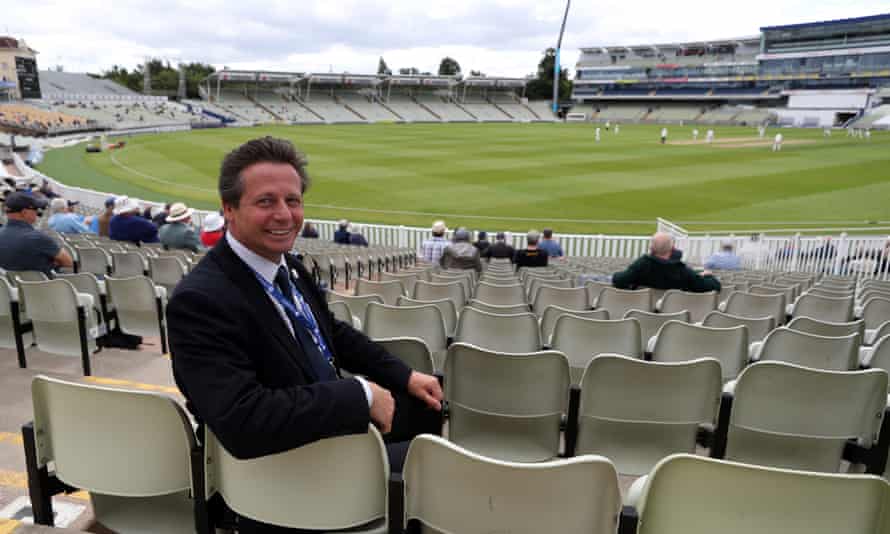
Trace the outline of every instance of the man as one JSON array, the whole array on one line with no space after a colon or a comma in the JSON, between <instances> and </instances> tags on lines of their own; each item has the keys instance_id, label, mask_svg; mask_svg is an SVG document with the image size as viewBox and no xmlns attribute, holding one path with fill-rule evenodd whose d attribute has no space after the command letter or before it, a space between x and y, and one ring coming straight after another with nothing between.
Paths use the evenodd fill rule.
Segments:
<instances>
[{"instance_id":1,"label":"man","mask_svg":"<svg viewBox=\"0 0 890 534\"><path fill-rule=\"evenodd\" d=\"M348 220L343 219L338 222L338 228L334 234L334 242L341 244L350 244L350 234L348 230L349 224Z\"/></svg>"},{"instance_id":2,"label":"man","mask_svg":"<svg viewBox=\"0 0 890 534\"><path fill-rule=\"evenodd\" d=\"M93 219L91 230L92 231L100 236L109 237L110 221L114 214L115 201L115 197L108 197L104 203L105 211L101 214Z\"/></svg>"},{"instance_id":3,"label":"man","mask_svg":"<svg viewBox=\"0 0 890 534\"><path fill-rule=\"evenodd\" d=\"M470 234L465 228L461 228L454 232L453 242L445 248L440 259L440 266L445 269L474 269L481 274L482 268L479 250L475 246L470 243Z\"/></svg>"},{"instance_id":4,"label":"man","mask_svg":"<svg viewBox=\"0 0 890 534\"><path fill-rule=\"evenodd\" d=\"M721 250L708 258L704 264L704 268L710 270L718 269L725 270L737 270L741 269L741 258L734 253L734 246L731 240L724 240L721 244Z\"/></svg>"},{"instance_id":5,"label":"man","mask_svg":"<svg viewBox=\"0 0 890 534\"><path fill-rule=\"evenodd\" d=\"M781 151L783 139L783 135L781 133L777 133L774 139L774 142L772 146L772 151L775 152Z\"/></svg>"},{"instance_id":6,"label":"man","mask_svg":"<svg viewBox=\"0 0 890 534\"><path fill-rule=\"evenodd\" d=\"M635 260L625 271L614 273L612 280L613 286L620 289L635 289L642 286L657 289L677 289L693 292L719 291L721 287L720 282L708 271L704 271L700 276L678 259L671 259L673 248L673 240L670 234L659 232L652 237L650 244L650 253Z\"/></svg>"},{"instance_id":7,"label":"man","mask_svg":"<svg viewBox=\"0 0 890 534\"><path fill-rule=\"evenodd\" d=\"M535 230L530 230L527 235L527 247L516 252L514 258L514 263L517 270L521 267L545 267L548 263L548 255L547 251L540 249L538 245L540 238L540 234Z\"/></svg>"},{"instance_id":8,"label":"man","mask_svg":"<svg viewBox=\"0 0 890 534\"><path fill-rule=\"evenodd\" d=\"M426 240L422 243L420 259L432 264L438 264L444 250L448 243L444 236L447 231L447 227L443 221L435 221L431 227L432 238Z\"/></svg>"},{"instance_id":9,"label":"man","mask_svg":"<svg viewBox=\"0 0 890 534\"><path fill-rule=\"evenodd\" d=\"M267 137L249 141L225 156L220 173L219 188L227 229L226 235L176 288L167 309L173 368L177 385L200 424L212 430L223 446L237 458L246 459L282 452L326 438L366 432L369 423L375 424L390 442L410 439L418 430L436 432L439 427L442 392L435 377L414 371L346 323L334 319L319 288L297 258L288 254L303 222L303 193L309 183L305 158L286 140ZM245 519L239 526L239 533L278 531ZM394 467L408 444L388 446ZM338 376L341 367L366 378L343 379Z\"/></svg>"},{"instance_id":10,"label":"man","mask_svg":"<svg viewBox=\"0 0 890 534\"><path fill-rule=\"evenodd\" d=\"M693 141L697 141L698 136L699 134L699 130L694 128L692 131L692 133Z\"/></svg>"},{"instance_id":11,"label":"man","mask_svg":"<svg viewBox=\"0 0 890 534\"><path fill-rule=\"evenodd\" d=\"M542 230L543 239L538 244L538 248L547 252L549 258L559 258L564 256L563 249L557 241L553 239L553 231L549 227Z\"/></svg>"},{"instance_id":12,"label":"man","mask_svg":"<svg viewBox=\"0 0 890 534\"><path fill-rule=\"evenodd\" d=\"M368 247L370 245L363 234L363 226L353 223L349 225L349 245Z\"/></svg>"},{"instance_id":13,"label":"man","mask_svg":"<svg viewBox=\"0 0 890 534\"><path fill-rule=\"evenodd\" d=\"M112 240L129 241L137 244L142 243L154 243L159 241L157 228L151 222L140 215L140 206L135 200L124 196L116 200L115 214L109 222L109 235Z\"/></svg>"},{"instance_id":14,"label":"man","mask_svg":"<svg viewBox=\"0 0 890 534\"><path fill-rule=\"evenodd\" d=\"M665 126L661 129L660 136L660 142L661 144L665 144L668 136L668 130Z\"/></svg>"},{"instance_id":15,"label":"man","mask_svg":"<svg viewBox=\"0 0 890 534\"><path fill-rule=\"evenodd\" d=\"M191 224L191 219L194 210L188 207L183 203L178 202L171 205L169 212L166 216L166 222L158 232L160 241L167 249L185 249L197 253L201 247L200 239L196 231Z\"/></svg>"},{"instance_id":16,"label":"man","mask_svg":"<svg viewBox=\"0 0 890 534\"><path fill-rule=\"evenodd\" d=\"M33 228L40 215L40 211L46 207L46 201L24 192L10 193L5 202L5 209L7 217L7 224L0 228L0 267L10 271L24 271L29 270L42 272L48 276L52 276L54 267L73 267L73 259L60 245L47 235Z\"/></svg>"},{"instance_id":17,"label":"man","mask_svg":"<svg viewBox=\"0 0 890 534\"><path fill-rule=\"evenodd\" d=\"M473 246L477 248L480 252L480 256L484 254L484 253L491 245L487 238L487 231L479 231L477 235L477 241L473 243Z\"/></svg>"},{"instance_id":18,"label":"man","mask_svg":"<svg viewBox=\"0 0 890 534\"><path fill-rule=\"evenodd\" d=\"M60 233L68 233L72 234L89 233L89 228L82 223L77 215L69 211L69 203L61 197L55 197L50 203L50 209L51 215L48 221L48 227L53 230Z\"/></svg>"},{"instance_id":19,"label":"man","mask_svg":"<svg viewBox=\"0 0 890 534\"><path fill-rule=\"evenodd\" d=\"M713 129L708 129L706 133L706 142L707 144L711 144L714 142L714 138L715 134Z\"/></svg>"},{"instance_id":20,"label":"man","mask_svg":"<svg viewBox=\"0 0 890 534\"><path fill-rule=\"evenodd\" d=\"M496 242L487 248L482 255L489 263L492 258L509 258L512 263L515 255L515 248L506 243L506 237L504 232L498 232L496 235Z\"/></svg>"},{"instance_id":21,"label":"man","mask_svg":"<svg viewBox=\"0 0 890 534\"><path fill-rule=\"evenodd\" d=\"M168 222L167 217L173 207L168 203L151 218L152 222L160 229L162 227Z\"/></svg>"}]
</instances>

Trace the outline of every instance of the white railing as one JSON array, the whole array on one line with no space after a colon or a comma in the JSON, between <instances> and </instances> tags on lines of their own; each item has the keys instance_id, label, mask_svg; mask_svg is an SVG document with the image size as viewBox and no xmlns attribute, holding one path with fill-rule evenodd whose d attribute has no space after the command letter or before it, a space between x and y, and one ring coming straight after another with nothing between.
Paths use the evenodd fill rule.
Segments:
<instances>
[{"instance_id":1,"label":"white railing","mask_svg":"<svg viewBox=\"0 0 890 534\"><path fill-rule=\"evenodd\" d=\"M672 234L677 241L677 247L684 252L684 261L694 266L702 265L709 255L716 253L727 240L741 257L744 268L775 272L792 271L831 274L856 274L863 278L875 277L874 267L867 267L864 272L855 272L853 259L866 250L875 254L867 263L873 265L887 259L888 250L883 247L890 237L883 235L848 235L844 233L813 237L800 235L772 236L759 235L749 236L719 235L691 236L681 227L663 219L657 219L658 229ZM561 234L557 237L567 256L635 258L647 253L650 236ZM424 228L378 224L362 224L362 232L369 243L420 250L423 242L431 236L430 228ZM86 207L101 210L105 200L113 194L66 185L26 166L15 155L16 165L23 171L24 179L38 182L44 178L52 184L54 190L66 199L78 201ZM318 228L320 240L332 240L338 225L336 221L313 219L306 219ZM525 233L507 233L507 242L518 248L525 246ZM195 224L200 224L209 211L195 210ZM162 205L153 201L140 201L145 205ZM879 272L878 277L888 279L888 272ZM834 253L826 253L825 245L829 243ZM489 231L490 240L494 238L496 231Z\"/></svg>"}]
</instances>

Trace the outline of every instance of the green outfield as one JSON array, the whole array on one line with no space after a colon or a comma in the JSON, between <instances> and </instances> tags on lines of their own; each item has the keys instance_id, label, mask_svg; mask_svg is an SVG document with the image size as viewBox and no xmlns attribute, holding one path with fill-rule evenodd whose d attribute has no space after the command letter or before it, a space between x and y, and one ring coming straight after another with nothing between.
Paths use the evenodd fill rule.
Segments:
<instances>
[{"instance_id":1,"label":"green outfield","mask_svg":"<svg viewBox=\"0 0 890 534\"><path fill-rule=\"evenodd\" d=\"M706 126L699 126L699 142L692 143L692 126L669 126L669 143L659 145L659 125L621 125L620 135L602 130L602 141L594 142L594 126L587 124L380 124L372 125L282 126L206 130L129 138L123 150L87 155L81 146L48 152L39 170L68 184L155 200L182 200L201 208L217 208L215 185L222 155L244 141L264 134L289 138L308 155L313 186L306 196L307 217L424 226L441 217L451 226L521 231L549 226L562 233L651 233L656 217L665 217L694 230L747 232L765 228L867 227L890 218L890 132L874 132L870 140L847 138L842 131L824 139L822 130L782 129L785 141L782 152L770 152L773 129L760 141L754 128L715 127L716 144L703 143Z\"/></svg>"}]
</instances>

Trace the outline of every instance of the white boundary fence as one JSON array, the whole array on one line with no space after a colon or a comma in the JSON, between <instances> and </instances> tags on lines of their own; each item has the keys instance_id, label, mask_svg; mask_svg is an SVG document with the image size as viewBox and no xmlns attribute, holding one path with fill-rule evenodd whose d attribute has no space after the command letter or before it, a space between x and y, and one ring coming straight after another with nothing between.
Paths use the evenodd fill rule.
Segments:
<instances>
[{"instance_id":1,"label":"white boundary fence","mask_svg":"<svg viewBox=\"0 0 890 534\"><path fill-rule=\"evenodd\" d=\"M775 272L794 271L842 275L855 274L863 278L890 278L890 272L875 273L875 266L887 259L888 250L883 247L890 237L883 235L848 235L844 233L811 237L798 234L782 236L689 235L684 228L660 218L656 222L659 231L666 231L675 237L678 248L684 252L684 261L692 265L701 265L708 256L718 251L724 242L730 241L742 259L744 268ZM649 236L630 236L561 234L557 237L567 256L635 258L648 252ZM380 224L362 224L364 234L369 243L410 248L419 250L424 240L430 238L430 229ZM27 167L16 154L14 159L25 180L48 180L56 191L67 199L79 201L82 205L93 210L103 210L104 200L113 194L69 186ZM337 221L306 219L318 228L320 239L332 240L337 227ZM525 233L507 233L507 241L517 248L525 246ZM854 261L855 256L867 251L875 253L870 259ZM194 217L198 225L209 212L197 210ZM820 252L827 242L828 237L834 254ZM489 231L490 240L494 239L496 231ZM142 201L148 205L160 205L156 202Z\"/></svg>"}]
</instances>

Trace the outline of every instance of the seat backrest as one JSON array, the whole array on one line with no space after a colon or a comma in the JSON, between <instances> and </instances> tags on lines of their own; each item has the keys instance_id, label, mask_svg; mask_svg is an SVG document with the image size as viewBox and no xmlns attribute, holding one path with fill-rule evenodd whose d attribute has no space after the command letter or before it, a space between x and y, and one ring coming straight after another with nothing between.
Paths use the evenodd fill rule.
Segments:
<instances>
[{"instance_id":1,"label":"seat backrest","mask_svg":"<svg viewBox=\"0 0 890 534\"><path fill-rule=\"evenodd\" d=\"M397 280L382 282L376 282L358 278L355 282L355 296L374 295L378 295L382 298L384 303L390 305L395 305L399 297L405 295L405 291L401 282Z\"/></svg>"},{"instance_id":2,"label":"seat backrest","mask_svg":"<svg viewBox=\"0 0 890 534\"><path fill-rule=\"evenodd\" d=\"M328 303L328 307L335 318L348 324L354 327L354 319L349 308L344 301L340 300Z\"/></svg>"},{"instance_id":3,"label":"seat backrest","mask_svg":"<svg viewBox=\"0 0 890 534\"><path fill-rule=\"evenodd\" d=\"M113 276L120 278L138 276L144 275L146 268L145 261L143 255L138 252L131 251L125 252L112 252L112 272Z\"/></svg>"},{"instance_id":4,"label":"seat backrest","mask_svg":"<svg viewBox=\"0 0 890 534\"><path fill-rule=\"evenodd\" d=\"M514 305L527 304L525 293L522 286L518 283L509 285L495 284L482 281L477 285L473 298L495 305Z\"/></svg>"},{"instance_id":5,"label":"seat backrest","mask_svg":"<svg viewBox=\"0 0 890 534\"><path fill-rule=\"evenodd\" d=\"M663 297L660 311L666 313L671 313L685 310L690 313L690 320L693 322L700 322L707 313L716 309L718 302L718 295L716 291L712 291L703 293L695 293L678 290L668 290Z\"/></svg>"},{"instance_id":6,"label":"seat backrest","mask_svg":"<svg viewBox=\"0 0 890 534\"><path fill-rule=\"evenodd\" d=\"M383 303L383 298L379 295L374 294L357 296L353 295L346 295L332 291L327 291L327 296L329 303L342 302L348 307L352 316L360 321L364 321L367 305L372 302Z\"/></svg>"},{"instance_id":7,"label":"seat backrest","mask_svg":"<svg viewBox=\"0 0 890 534\"><path fill-rule=\"evenodd\" d=\"M510 353L528 353L540 350L542 345L539 325L535 315L529 312L511 315L504 315L492 314L466 306L461 314L455 334L455 341L474 345L492 351Z\"/></svg>"},{"instance_id":8,"label":"seat backrest","mask_svg":"<svg viewBox=\"0 0 890 534\"><path fill-rule=\"evenodd\" d=\"M773 317L776 325L777 326L785 323L785 306L786 302L784 294L760 295L738 291L730 294L726 302L725 313L732 315L750 318L759 318L767 316Z\"/></svg>"},{"instance_id":9,"label":"seat backrest","mask_svg":"<svg viewBox=\"0 0 890 534\"><path fill-rule=\"evenodd\" d=\"M6 271L6 276L10 283L15 287L20 281L33 282L45 281L49 279L43 272L37 271Z\"/></svg>"},{"instance_id":10,"label":"seat backrest","mask_svg":"<svg viewBox=\"0 0 890 534\"><path fill-rule=\"evenodd\" d=\"M110 264L110 260L107 253L99 247L76 247L78 255L79 268L80 272L87 272L95 275L104 277L108 272L108 268Z\"/></svg>"},{"instance_id":11,"label":"seat backrest","mask_svg":"<svg viewBox=\"0 0 890 534\"><path fill-rule=\"evenodd\" d=\"M829 286L817 285L807 291L807 294L831 298L846 298L854 295L855 291L853 288L847 289L840 289Z\"/></svg>"},{"instance_id":12,"label":"seat backrest","mask_svg":"<svg viewBox=\"0 0 890 534\"><path fill-rule=\"evenodd\" d=\"M865 329L875 329L885 322L890 320L890 297L886 298L880 297L873 297L864 302L862 314L862 318L865 324Z\"/></svg>"},{"instance_id":13,"label":"seat backrest","mask_svg":"<svg viewBox=\"0 0 890 534\"><path fill-rule=\"evenodd\" d=\"M841 371L857 369L859 363L858 350L861 343L861 335L857 333L844 336L830 337L806 333L784 327L780 327L772 331L764 340L759 359L763 361L781 361L820 369Z\"/></svg>"},{"instance_id":14,"label":"seat backrest","mask_svg":"<svg viewBox=\"0 0 890 534\"><path fill-rule=\"evenodd\" d=\"M158 285L167 288L169 295L187 273L187 265L178 258L171 256L165 256L161 257L149 257L149 267L151 279Z\"/></svg>"},{"instance_id":15,"label":"seat backrest","mask_svg":"<svg viewBox=\"0 0 890 534\"><path fill-rule=\"evenodd\" d=\"M366 335L373 338L414 337L422 339L427 345L430 351L435 352L444 351L447 346L447 339L444 320L441 312L437 306L430 304L419 306L392 306L371 301L367 306L363 326Z\"/></svg>"},{"instance_id":16,"label":"seat backrest","mask_svg":"<svg viewBox=\"0 0 890 534\"><path fill-rule=\"evenodd\" d=\"M101 291L96 277L93 273L81 272L79 273L57 274L55 278L69 281L78 293L84 293L93 297L94 301L94 306L98 309L100 306Z\"/></svg>"},{"instance_id":17,"label":"seat backrest","mask_svg":"<svg viewBox=\"0 0 890 534\"><path fill-rule=\"evenodd\" d=\"M380 281L390 281L397 280L401 282L406 291L406 294L410 295L413 294L414 285L420 277L420 273L392 273L384 271L380 273Z\"/></svg>"},{"instance_id":18,"label":"seat backrest","mask_svg":"<svg viewBox=\"0 0 890 534\"><path fill-rule=\"evenodd\" d=\"M887 534L890 530L887 517L890 512L890 484L877 476L817 473L780 469L681 454L667 458L658 464L647 479L638 508L639 518L638 534L752 534L838 534Z\"/></svg>"},{"instance_id":19,"label":"seat backrest","mask_svg":"<svg viewBox=\"0 0 890 534\"><path fill-rule=\"evenodd\" d=\"M726 459L777 467L832 472L838 472L845 443L849 438L859 438L866 447L875 442L881 425L888 388L888 372L878 369L839 372L817 369L781 362L757 362L743 370L737 381L728 432Z\"/></svg>"},{"instance_id":20,"label":"seat backrest","mask_svg":"<svg viewBox=\"0 0 890 534\"><path fill-rule=\"evenodd\" d=\"M446 298L451 299L455 304L458 314L460 314L467 300L462 283L458 280L453 282L445 283L437 283L420 280L415 283L414 292L412 298L416 300L438 300Z\"/></svg>"},{"instance_id":21,"label":"seat backrest","mask_svg":"<svg viewBox=\"0 0 890 534\"><path fill-rule=\"evenodd\" d=\"M511 461L546 461L559 455L560 421L567 408L569 385L569 368L565 356L555 350L521 354L501 353L458 342L448 348L444 367L445 375L445 397L449 404L449 439L480 454Z\"/></svg>"},{"instance_id":22,"label":"seat backrest","mask_svg":"<svg viewBox=\"0 0 890 534\"><path fill-rule=\"evenodd\" d=\"M604 288L611 287L613 286L610 283L590 280L584 283L584 287L588 290L588 294L590 305L591 307L595 307L601 292Z\"/></svg>"},{"instance_id":23,"label":"seat backrest","mask_svg":"<svg viewBox=\"0 0 890 534\"><path fill-rule=\"evenodd\" d=\"M667 321L659 331L652 354L653 361L662 362L678 362L701 358L714 358L720 362L724 380L730 380L736 377L747 362L749 345L747 327L742 325L726 328L718 328L702 326L675 321Z\"/></svg>"},{"instance_id":24,"label":"seat backrest","mask_svg":"<svg viewBox=\"0 0 890 534\"><path fill-rule=\"evenodd\" d=\"M563 278L552 278L530 277L526 279L525 286L528 296L528 302L533 303L537 297L538 293L542 287L560 288L565 289L572 288L573 284L572 280Z\"/></svg>"},{"instance_id":25,"label":"seat backrest","mask_svg":"<svg viewBox=\"0 0 890 534\"><path fill-rule=\"evenodd\" d=\"M562 315L566 314L578 317L585 318L605 320L609 319L608 312L604 310L575 310L566 308L556 305L550 305L545 308L541 318L541 326L542 340L545 345L549 345L557 319Z\"/></svg>"},{"instance_id":26,"label":"seat backrest","mask_svg":"<svg viewBox=\"0 0 890 534\"><path fill-rule=\"evenodd\" d=\"M808 293L799 297L794 305L791 313L792 317L803 316L807 316L819 320L829 322L847 322L853 319L854 299L853 295L843 298L838 298L824 297Z\"/></svg>"},{"instance_id":27,"label":"seat backrest","mask_svg":"<svg viewBox=\"0 0 890 534\"><path fill-rule=\"evenodd\" d=\"M231 455L210 431L206 429L205 459L206 499L219 492L227 505L238 514L266 523L291 528L329 530L351 528L385 518L388 488L389 466L384 444L377 430L369 425L368 432L325 439L280 453L247 460L240 460Z\"/></svg>"},{"instance_id":28,"label":"seat backrest","mask_svg":"<svg viewBox=\"0 0 890 534\"><path fill-rule=\"evenodd\" d=\"M430 273L430 282L435 283L440 283L444 284L456 282L460 282L463 292L465 302L469 300L472 294L472 284L470 274L464 275L445 274L441 273Z\"/></svg>"},{"instance_id":29,"label":"seat backrest","mask_svg":"<svg viewBox=\"0 0 890 534\"><path fill-rule=\"evenodd\" d=\"M53 461L56 477L71 486L102 494L137 497L145 497L176 493L191 488L190 454L196 443L191 425L183 409L172 399L156 393L122 390L38 376L32 382L35 433L41 438L37 440L37 456L41 467Z\"/></svg>"},{"instance_id":30,"label":"seat backrest","mask_svg":"<svg viewBox=\"0 0 890 534\"><path fill-rule=\"evenodd\" d=\"M765 284L763 285L754 285L747 289L751 294L766 295L781 294L785 295L786 302L793 302L796 296L794 287L779 287Z\"/></svg>"},{"instance_id":31,"label":"seat backrest","mask_svg":"<svg viewBox=\"0 0 890 534\"><path fill-rule=\"evenodd\" d=\"M639 322L641 329L641 334L642 350L645 351L650 339L657 334L663 324L670 321L690 322L690 313L684 310L671 313L661 313L647 312L640 310L630 310L624 314L624 318L631 318L635 319Z\"/></svg>"},{"instance_id":32,"label":"seat backrest","mask_svg":"<svg viewBox=\"0 0 890 534\"><path fill-rule=\"evenodd\" d=\"M562 288L545 285L538 288L533 300L533 310L536 316L541 317L548 306L555 305L568 309L580 310L581 311L590 309L588 296L586 288Z\"/></svg>"},{"instance_id":33,"label":"seat backrest","mask_svg":"<svg viewBox=\"0 0 890 534\"><path fill-rule=\"evenodd\" d=\"M431 374L435 373L435 367L433 358L431 353L425 342L421 338L407 337L399 337L395 338L382 338L374 339L374 342L386 349L388 353L399 358L410 367L415 370L422 373Z\"/></svg>"},{"instance_id":34,"label":"seat backrest","mask_svg":"<svg viewBox=\"0 0 890 534\"><path fill-rule=\"evenodd\" d=\"M700 424L715 423L719 403L722 383L720 365L716 359L706 358L670 363L651 362L615 355L599 355L589 362L582 379L576 454L600 454L612 459L620 473L628 475L642 475L648 473L656 463L664 457L679 452L695 452L696 433Z\"/></svg>"},{"instance_id":35,"label":"seat backrest","mask_svg":"<svg viewBox=\"0 0 890 534\"><path fill-rule=\"evenodd\" d=\"M766 316L758 318L737 316L715 310L709 313L702 322L703 326L719 328L730 328L736 326L743 325L748 328L749 343L761 341L775 328L775 318L771 316Z\"/></svg>"},{"instance_id":36,"label":"seat backrest","mask_svg":"<svg viewBox=\"0 0 890 534\"><path fill-rule=\"evenodd\" d=\"M508 532L512 534L537 534L556 531L562 534L615 534L616 518L621 505L617 474L609 459L597 456L586 456L533 464L523 464L498 461L475 454L437 436L420 435L411 442L404 469L405 493L405 517L432 526L442 532L464 533L477 532ZM559 498L553 499L553 491L559 491Z\"/></svg>"},{"instance_id":37,"label":"seat backrest","mask_svg":"<svg viewBox=\"0 0 890 534\"><path fill-rule=\"evenodd\" d=\"M569 362L573 384L578 384L589 361L596 355L605 353L622 355L638 358L642 358L640 325L635 319L602 320L581 318L563 314L557 319L550 347L565 354Z\"/></svg>"},{"instance_id":38,"label":"seat backrest","mask_svg":"<svg viewBox=\"0 0 890 534\"><path fill-rule=\"evenodd\" d=\"M826 322L804 316L798 316L791 320L786 326L787 328L807 333L830 337L836 337L845 336L858 333L863 338L865 334L865 322L860 320L843 323Z\"/></svg>"},{"instance_id":39,"label":"seat backrest","mask_svg":"<svg viewBox=\"0 0 890 534\"><path fill-rule=\"evenodd\" d=\"M890 372L890 334L886 334L876 340L873 346L869 363L869 368L881 369Z\"/></svg>"},{"instance_id":40,"label":"seat backrest","mask_svg":"<svg viewBox=\"0 0 890 534\"><path fill-rule=\"evenodd\" d=\"M606 309L609 313L610 317L615 318L624 317L628 310L635 309L648 312L653 311L652 291L650 289L630 290L624 290L613 288L604 288L600 293L597 305L597 309Z\"/></svg>"},{"instance_id":41,"label":"seat backrest","mask_svg":"<svg viewBox=\"0 0 890 534\"><path fill-rule=\"evenodd\" d=\"M117 318L122 330L126 333L143 336L155 336L160 335L163 321L163 302L160 308L162 314L159 318L158 297L158 291L154 284L148 277L140 276L125 278L109 277L105 279L107 291L117 313Z\"/></svg>"},{"instance_id":42,"label":"seat backrest","mask_svg":"<svg viewBox=\"0 0 890 534\"><path fill-rule=\"evenodd\" d=\"M446 334L449 338L453 336L457 326L457 309L455 303L451 299L425 300L418 300L405 297L399 297L397 304L399 306L418 306L431 304L437 306L442 313L445 324Z\"/></svg>"},{"instance_id":43,"label":"seat backrest","mask_svg":"<svg viewBox=\"0 0 890 534\"><path fill-rule=\"evenodd\" d=\"M28 309L28 317L37 323L60 323L77 321L77 313L78 301L74 287L70 282L60 279L32 282L20 281L19 286L21 290L20 298L26 302Z\"/></svg>"},{"instance_id":44,"label":"seat backrest","mask_svg":"<svg viewBox=\"0 0 890 534\"><path fill-rule=\"evenodd\" d=\"M472 307L479 310L494 314L505 315L510 315L520 313L525 313L529 312L529 306L525 304L507 305L495 305L475 299L468 303L467 307Z\"/></svg>"}]
</instances>

